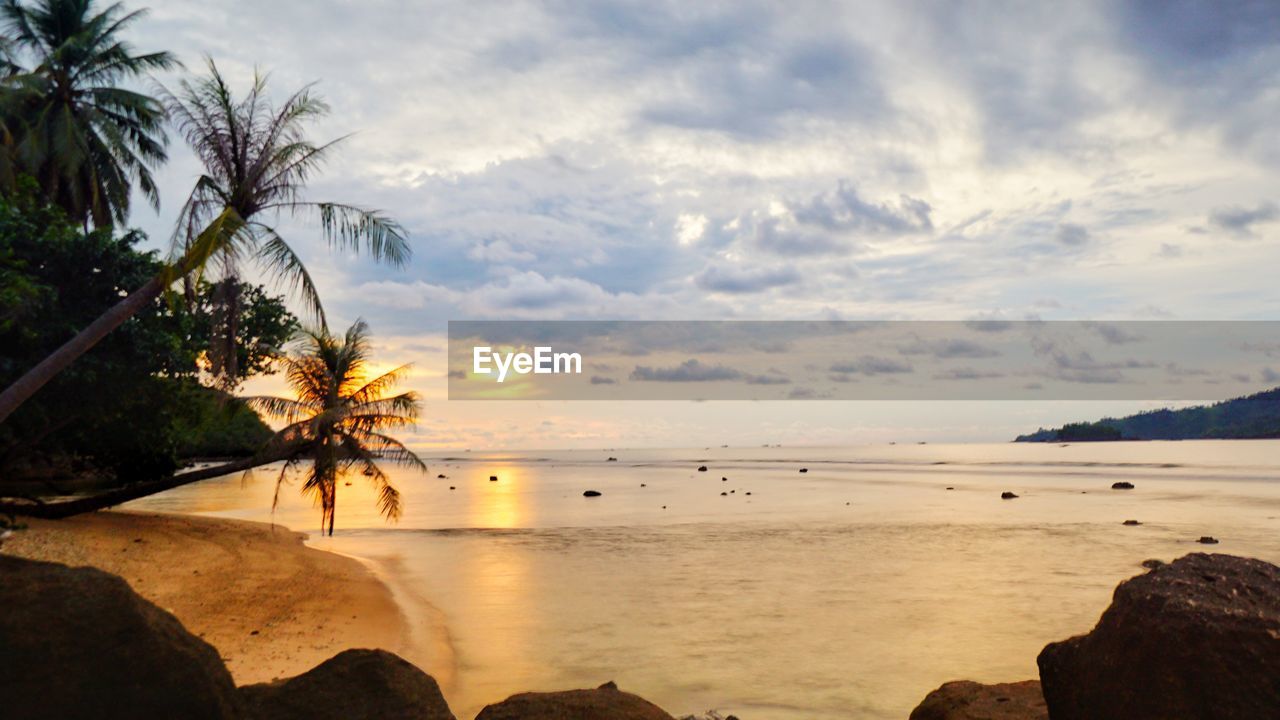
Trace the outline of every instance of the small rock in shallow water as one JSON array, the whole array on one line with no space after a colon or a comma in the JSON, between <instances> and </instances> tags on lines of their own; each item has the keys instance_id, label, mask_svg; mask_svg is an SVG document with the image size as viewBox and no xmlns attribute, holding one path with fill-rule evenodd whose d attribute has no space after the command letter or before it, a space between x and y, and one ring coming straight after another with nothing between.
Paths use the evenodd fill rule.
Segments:
<instances>
[{"instance_id":1,"label":"small rock in shallow water","mask_svg":"<svg viewBox=\"0 0 1280 720\"><path fill-rule=\"evenodd\" d=\"M1218 544L1219 540L1211 536L1201 536L1197 541L1198 543L1203 544Z\"/></svg>"},{"instance_id":2,"label":"small rock in shallow water","mask_svg":"<svg viewBox=\"0 0 1280 720\"><path fill-rule=\"evenodd\" d=\"M703 465L698 467L698 472L705 472L708 470L707 466Z\"/></svg>"},{"instance_id":3,"label":"small rock in shallow water","mask_svg":"<svg viewBox=\"0 0 1280 720\"><path fill-rule=\"evenodd\" d=\"M808 469L806 468L803 468L799 469L800 474L801 473L807 473L808 471Z\"/></svg>"},{"instance_id":4,"label":"small rock in shallow water","mask_svg":"<svg viewBox=\"0 0 1280 720\"><path fill-rule=\"evenodd\" d=\"M492 482L497 482L499 478L495 475L493 475L489 477L489 481Z\"/></svg>"},{"instance_id":5,"label":"small rock in shallow water","mask_svg":"<svg viewBox=\"0 0 1280 720\"><path fill-rule=\"evenodd\" d=\"M1112 484L1111 488L1117 490L1125 490L1134 489L1135 486L1131 483L1126 481L1120 481Z\"/></svg>"},{"instance_id":6,"label":"small rock in shallow water","mask_svg":"<svg viewBox=\"0 0 1280 720\"><path fill-rule=\"evenodd\" d=\"M1141 525L1141 521L1131 519L1129 520L1125 520L1122 524L1126 526L1136 526Z\"/></svg>"},{"instance_id":7,"label":"small rock in shallow water","mask_svg":"<svg viewBox=\"0 0 1280 720\"><path fill-rule=\"evenodd\" d=\"M1147 559L1142 562L1141 566L1149 570L1153 570L1163 566L1167 563L1158 559Z\"/></svg>"},{"instance_id":8,"label":"small rock in shallow water","mask_svg":"<svg viewBox=\"0 0 1280 720\"><path fill-rule=\"evenodd\" d=\"M586 490L583 494L584 497L599 497L603 494L601 492L593 490Z\"/></svg>"},{"instance_id":9,"label":"small rock in shallow water","mask_svg":"<svg viewBox=\"0 0 1280 720\"><path fill-rule=\"evenodd\" d=\"M439 479L445 479L447 475L443 474L438 474L437 477Z\"/></svg>"},{"instance_id":10,"label":"small rock in shallow water","mask_svg":"<svg viewBox=\"0 0 1280 720\"><path fill-rule=\"evenodd\" d=\"M1012 492L1008 491L1001 492L1001 499L1015 499L1019 497L1018 495Z\"/></svg>"}]
</instances>

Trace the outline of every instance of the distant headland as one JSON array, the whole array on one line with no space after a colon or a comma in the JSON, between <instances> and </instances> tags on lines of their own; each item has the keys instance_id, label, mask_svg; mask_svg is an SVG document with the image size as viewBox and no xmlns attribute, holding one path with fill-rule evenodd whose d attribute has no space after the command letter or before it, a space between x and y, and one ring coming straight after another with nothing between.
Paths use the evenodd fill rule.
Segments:
<instances>
[{"instance_id":1,"label":"distant headland","mask_svg":"<svg viewBox=\"0 0 1280 720\"><path fill-rule=\"evenodd\" d=\"M1166 409L1145 412L1120 418L1105 418L1097 421L1071 423L1055 429L1042 428L1033 433L1017 436L1015 442L1078 442L1132 440L1251 439L1280 437L1280 387L1264 392L1207 405L1174 410Z\"/></svg>"}]
</instances>

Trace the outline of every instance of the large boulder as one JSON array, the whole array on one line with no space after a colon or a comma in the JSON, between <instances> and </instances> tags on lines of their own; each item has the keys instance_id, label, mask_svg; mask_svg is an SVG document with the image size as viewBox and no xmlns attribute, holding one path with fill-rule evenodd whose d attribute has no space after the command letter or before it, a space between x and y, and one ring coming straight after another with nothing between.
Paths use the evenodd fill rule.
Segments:
<instances>
[{"instance_id":1,"label":"large boulder","mask_svg":"<svg viewBox=\"0 0 1280 720\"><path fill-rule=\"evenodd\" d=\"M0 715L7 720L153 718L223 719L240 717L239 700L231 677L215 649L185 630L177 619L135 593L123 579L99 570L0 556Z\"/></svg>"},{"instance_id":2,"label":"large boulder","mask_svg":"<svg viewBox=\"0 0 1280 720\"><path fill-rule=\"evenodd\" d=\"M635 695L618 690L611 681L594 690L576 690L557 692L517 694L499 703L487 706L477 715L476 720L675 720L672 716L653 704Z\"/></svg>"},{"instance_id":3,"label":"large boulder","mask_svg":"<svg viewBox=\"0 0 1280 720\"><path fill-rule=\"evenodd\" d=\"M955 681L946 683L929 694L911 714L909 720L1048 720L1048 714L1039 681L1029 680L1020 682L986 685L970 681Z\"/></svg>"},{"instance_id":4,"label":"large boulder","mask_svg":"<svg viewBox=\"0 0 1280 720\"><path fill-rule=\"evenodd\" d=\"M252 718L263 720L455 720L435 680L415 666L392 653L381 650L352 649L342 652L303 674L282 681L241 687L241 694Z\"/></svg>"},{"instance_id":5,"label":"large boulder","mask_svg":"<svg viewBox=\"0 0 1280 720\"><path fill-rule=\"evenodd\" d=\"M1038 658L1043 692L1053 720L1168 720L1175 717L1212 720L1280 718L1280 568L1262 561L1225 555L1195 553L1121 583L1096 627L1088 634L1046 646Z\"/></svg>"}]
</instances>

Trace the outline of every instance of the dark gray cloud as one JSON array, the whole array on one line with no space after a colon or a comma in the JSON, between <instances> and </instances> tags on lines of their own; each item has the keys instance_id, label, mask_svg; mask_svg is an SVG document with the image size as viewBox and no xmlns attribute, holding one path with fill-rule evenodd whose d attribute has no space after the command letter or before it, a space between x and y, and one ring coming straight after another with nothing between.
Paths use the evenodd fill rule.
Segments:
<instances>
[{"instance_id":1,"label":"dark gray cloud","mask_svg":"<svg viewBox=\"0 0 1280 720\"><path fill-rule=\"evenodd\" d=\"M690 359L679 365L667 367L636 366L630 376L631 380L640 381L671 382L705 382L735 380L744 376L740 371L726 366L705 364L696 359Z\"/></svg>"},{"instance_id":2,"label":"dark gray cloud","mask_svg":"<svg viewBox=\"0 0 1280 720\"><path fill-rule=\"evenodd\" d=\"M1083 325L1099 336L1109 345L1123 345L1142 341L1144 338L1141 334L1127 329L1121 325L1113 323L1095 322L1087 322Z\"/></svg>"},{"instance_id":3,"label":"dark gray cloud","mask_svg":"<svg viewBox=\"0 0 1280 720\"><path fill-rule=\"evenodd\" d=\"M943 359L968 358L989 358L1001 356L1000 351L983 345L974 341L960 338L948 338L936 339L918 338L911 343L898 347L900 354L911 356L918 355L925 355Z\"/></svg>"},{"instance_id":4,"label":"dark gray cloud","mask_svg":"<svg viewBox=\"0 0 1280 720\"><path fill-rule=\"evenodd\" d=\"M809 231L803 228L785 227L781 218L770 217L759 221L755 227L754 244L756 248L785 257L809 257L847 254L851 245L845 240L832 234Z\"/></svg>"},{"instance_id":5,"label":"dark gray cloud","mask_svg":"<svg viewBox=\"0 0 1280 720\"><path fill-rule=\"evenodd\" d=\"M1088 243L1090 238L1090 233L1084 226L1073 223L1060 223L1055 233L1055 240L1062 245L1070 247L1080 247Z\"/></svg>"},{"instance_id":6,"label":"dark gray cloud","mask_svg":"<svg viewBox=\"0 0 1280 720\"><path fill-rule=\"evenodd\" d=\"M783 385L790 384L791 380L786 376L777 372L772 372L763 374L750 374L746 376L746 383L753 385Z\"/></svg>"},{"instance_id":7,"label":"dark gray cloud","mask_svg":"<svg viewBox=\"0 0 1280 720\"><path fill-rule=\"evenodd\" d=\"M956 381L990 379L997 379L1005 377L1004 373L996 371L986 371L980 370L970 367L963 367L961 368L956 368L937 373L933 377L938 380L951 380Z\"/></svg>"},{"instance_id":8,"label":"dark gray cloud","mask_svg":"<svg viewBox=\"0 0 1280 720\"><path fill-rule=\"evenodd\" d=\"M1280 383L1280 372L1278 372L1272 368L1268 367L1264 367L1260 373L1261 380L1265 383L1270 384Z\"/></svg>"},{"instance_id":9,"label":"dark gray cloud","mask_svg":"<svg viewBox=\"0 0 1280 720\"><path fill-rule=\"evenodd\" d=\"M913 372L913 367L910 363L890 358L865 355L855 360L832 364L829 369L832 373L843 374L860 374L870 376L890 374L904 374Z\"/></svg>"},{"instance_id":10,"label":"dark gray cloud","mask_svg":"<svg viewBox=\"0 0 1280 720\"><path fill-rule=\"evenodd\" d=\"M835 190L791 206L792 213L800 223L814 225L833 231L850 231L871 234L887 234L892 235L927 232L933 230L932 207L924 200L906 195L901 195L896 202L870 202L862 198L851 182L841 179Z\"/></svg>"},{"instance_id":11,"label":"dark gray cloud","mask_svg":"<svg viewBox=\"0 0 1280 720\"><path fill-rule=\"evenodd\" d=\"M1214 208L1210 213L1208 219L1209 225L1241 237L1249 237L1253 235L1253 230L1255 225L1273 222L1280 218L1280 207L1271 202L1264 202L1252 207L1235 206Z\"/></svg>"},{"instance_id":12,"label":"dark gray cloud","mask_svg":"<svg viewBox=\"0 0 1280 720\"><path fill-rule=\"evenodd\" d=\"M609 377L593 375L590 379L590 384L595 385L611 385L618 384L616 380Z\"/></svg>"},{"instance_id":13,"label":"dark gray cloud","mask_svg":"<svg viewBox=\"0 0 1280 720\"><path fill-rule=\"evenodd\" d=\"M773 268L757 268L751 269L721 265L714 265L707 268L694 279L697 286L708 291L735 294L757 293L773 288L794 284L800 281L800 275L791 267Z\"/></svg>"}]
</instances>

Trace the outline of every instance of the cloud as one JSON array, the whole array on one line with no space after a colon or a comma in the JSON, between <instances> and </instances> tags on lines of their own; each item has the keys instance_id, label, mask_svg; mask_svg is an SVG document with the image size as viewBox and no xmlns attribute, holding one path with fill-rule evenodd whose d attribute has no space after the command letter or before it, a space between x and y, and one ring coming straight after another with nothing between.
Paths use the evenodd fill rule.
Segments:
<instances>
[{"instance_id":1,"label":"cloud","mask_svg":"<svg viewBox=\"0 0 1280 720\"><path fill-rule=\"evenodd\" d=\"M791 380L783 374L776 372L756 375L750 374L746 376L746 382L750 385L783 385L790 384Z\"/></svg>"},{"instance_id":2,"label":"cloud","mask_svg":"<svg viewBox=\"0 0 1280 720\"><path fill-rule=\"evenodd\" d=\"M1271 384L1280 383L1280 372L1278 372L1272 368L1268 367L1263 367L1259 376L1264 383Z\"/></svg>"},{"instance_id":3,"label":"cloud","mask_svg":"<svg viewBox=\"0 0 1280 720\"><path fill-rule=\"evenodd\" d=\"M607 377L594 375L590 377L590 385L613 385L618 383L615 379Z\"/></svg>"},{"instance_id":4,"label":"cloud","mask_svg":"<svg viewBox=\"0 0 1280 720\"><path fill-rule=\"evenodd\" d=\"M1005 377L1005 374L997 371L982 371L969 367L961 367L948 370L935 374L933 379L944 380L954 380L958 381L967 380L990 379L996 379Z\"/></svg>"},{"instance_id":5,"label":"cloud","mask_svg":"<svg viewBox=\"0 0 1280 720\"><path fill-rule=\"evenodd\" d=\"M1280 218L1280 207L1271 202L1265 202L1253 207L1234 206L1214 208L1209 214L1208 221L1210 225L1239 237L1252 237L1254 226L1273 222Z\"/></svg>"},{"instance_id":6,"label":"cloud","mask_svg":"<svg viewBox=\"0 0 1280 720\"><path fill-rule=\"evenodd\" d=\"M640 381L673 382L704 382L734 380L742 377L742 373L735 369L721 365L706 365L695 359L690 359L677 366L660 367L636 366L630 376L631 380Z\"/></svg>"},{"instance_id":7,"label":"cloud","mask_svg":"<svg viewBox=\"0 0 1280 720\"><path fill-rule=\"evenodd\" d=\"M1132 332L1117 324L1098 322L1085 322L1084 326L1099 336L1109 345L1121 345L1139 342L1145 339L1142 335Z\"/></svg>"},{"instance_id":8,"label":"cloud","mask_svg":"<svg viewBox=\"0 0 1280 720\"><path fill-rule=\"evenodd\" d=\"M797 221L803 224L814 225L833 231L849 231L862 233L895 235L927 232L933 229L931 205L923 200L902 194L895 202L872 203L861 198L856 188L846 180L841 179L834 190L790 207Z\"/></svg>"},{"instance_id":9,"label":"cloud","mask_svg":"<svg viewBox=\"0 0 1280 720\"><path fill-rule=\"evenodd\" d=\"M889 358L864 355L856 360L832 364L829 369L832 373L845 374L860 374L870 376L889 374L904 374L913 372L913 366L909 363Z\"/></svg>"},{"instance_id":10,"label":"cloud","mask_svg":"<svg viewBox=\"0 0 1280 720\"><path fill-rule=\"evenodd\" d=\"M801 280L799 275L792 267L770 268L748 268L726 265L713 265L708 267L695 278L696 286L708 291L732 294L758 293L774 288L795 284Z\"/></svg>"},{"instance_id":11,"label":"cloud","mask_svg":"<svg viewBox=\"0 0 1280 720\"><path fill-rule=\"evenodd\" d=\"M909 356L926 355L942 359L967 358L990 358L1000 356L1002 352L967 339L943 339L931 340L918 338L907 345L900 346L898 350L901 354Z\"/></svg>"},{"instance_id":12,"label":"cloud","mask_svg":"<svg viewBox=\"0 0 1280 720\"><path fill-rule=\"evenodd\" d=\"M1070 247L1080 247L1088 243L1090 238L1090 233L1084 226L1072 223L1060 223L1055 233L1055 239L1059 244Z\"/></svg>"}]
</instances>

